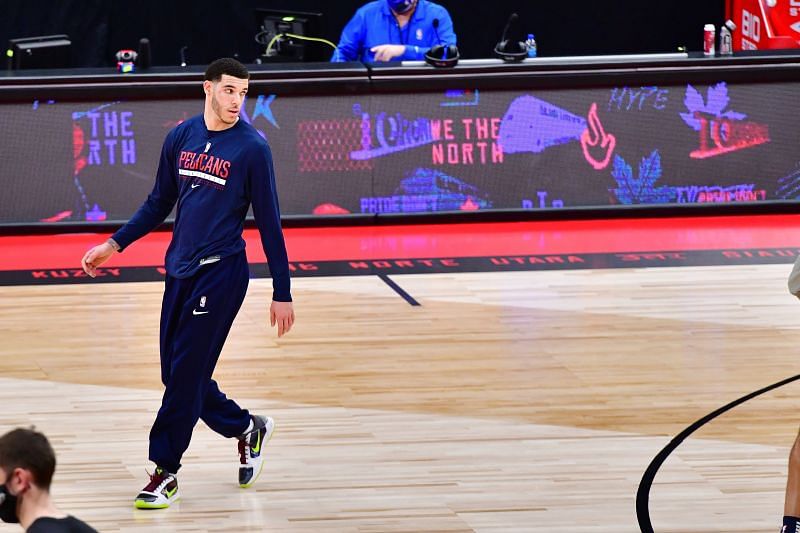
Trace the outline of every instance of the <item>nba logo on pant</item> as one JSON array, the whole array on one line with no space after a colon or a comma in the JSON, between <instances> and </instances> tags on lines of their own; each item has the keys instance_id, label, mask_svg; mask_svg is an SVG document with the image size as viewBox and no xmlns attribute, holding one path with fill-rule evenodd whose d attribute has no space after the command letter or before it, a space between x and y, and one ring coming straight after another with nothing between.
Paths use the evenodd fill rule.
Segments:
<instances>
[{"instance_id":1,"label":"nba logo on pant","mask_svg":"<svg viewBox=\"0 0 800 533\"><path fill-rule=\"evenodd\" d=\"M202 296L199 303L200 303L200 309L204 309L202 311L197 309L193 309L192 314L195 316L200 315L204 315L209 313L209 311L205 310L204 311L206 304L206 296Z\"/></svg>"}]
</instances>

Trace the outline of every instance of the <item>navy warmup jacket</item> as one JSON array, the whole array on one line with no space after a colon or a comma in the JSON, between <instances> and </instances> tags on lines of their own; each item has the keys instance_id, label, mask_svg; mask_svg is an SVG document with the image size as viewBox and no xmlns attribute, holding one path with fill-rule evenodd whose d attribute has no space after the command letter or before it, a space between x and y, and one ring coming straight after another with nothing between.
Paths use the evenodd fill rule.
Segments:
<instances>
[{"instance_id":1,"label":"navy warmup jacket","mask_svg":"<svg viewBox=\"0 0 800 533\"><path fill-rule=\"evenodd\" d=\"M240 119L233 127L222 131L208 131L202 115L198 115L182 123L168 133L163 146L154 187L148 198L127 224L117 231L112 237L123 250L133 242L156 228L169 214L177 202L177 209L173 236L166 255L166 270L169 275L179 279L187 278L195 274L201 266L241 252L246 247L242 236L244 220L251 204L273 279L273 299L277 301L291 301L288 259L282 232L271 151L267 143L251 125Z\"/></svg>"}]
</instances>

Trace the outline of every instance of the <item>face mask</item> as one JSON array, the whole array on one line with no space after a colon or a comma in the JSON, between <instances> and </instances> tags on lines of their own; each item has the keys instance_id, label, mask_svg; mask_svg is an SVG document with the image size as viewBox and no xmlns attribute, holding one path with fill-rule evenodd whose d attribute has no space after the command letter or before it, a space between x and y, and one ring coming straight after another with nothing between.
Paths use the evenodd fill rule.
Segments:
<instances>
[{"instance_id":1,"label":"face mask","mask_svg":"<svg viewBox=\"0 0 800 533\"><path fill-rule=\"evenodd\" d=\"M401 14L406 12L410 10L415 4L417 0L388 0L389 7L395 12Z\"/></svg>"},{"instance_id":2,"label":"face mask","mask_svg":"<svg viewBox=\"0 0 800 533\"><path fill-rule=\"evenodd\" d=\"M18 498L10 494L10 493L5 485L0 485L0 520L9 523L18 523L19 521L16 511Z\"/></svg>"}]
</instances>

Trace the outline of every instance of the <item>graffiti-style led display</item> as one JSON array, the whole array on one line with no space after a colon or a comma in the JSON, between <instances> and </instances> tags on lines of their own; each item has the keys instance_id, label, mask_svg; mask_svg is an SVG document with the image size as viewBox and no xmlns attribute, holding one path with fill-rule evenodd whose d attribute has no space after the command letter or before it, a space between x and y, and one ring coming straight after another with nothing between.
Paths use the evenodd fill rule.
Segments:
<instances>
[{"instance_id":1,"label":"graffiti-style led display","mask_svg":"<svg viewBox=\"0 0 800 533\"><path fill-rule=\"evenodd\" d=\"M800 197L800 112L795 104L796 85L791 83L732 84L719 80L709 84L518 91L482 91L464 86L434 93L327 96L282 96L251 90L240 115L271 144L283 213L289 215L332 215L523 209L648 204L724 203L795 199ZM2 105L3 127L0 131L4 198L0 212L0 223L127 220L150 192L164 137L173 126L202 111L202 99L190 100L141 100L81 103L51 100Z\"/></svg>"}]
</instances>

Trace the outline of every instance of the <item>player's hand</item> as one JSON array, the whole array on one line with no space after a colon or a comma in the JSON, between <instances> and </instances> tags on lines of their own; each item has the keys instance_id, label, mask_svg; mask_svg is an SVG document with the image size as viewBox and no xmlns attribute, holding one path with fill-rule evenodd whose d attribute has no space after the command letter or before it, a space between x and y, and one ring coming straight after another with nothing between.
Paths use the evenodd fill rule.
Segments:
<instances>
[{"instance_id":1,"label":"player's hand","mask_svg":"<svg viewBox=\"0 0 800 533\"><path fill-rule=\"evenodd\" d=\"M96 276L96 268L103 264L114 254L115 250L109 242L105 242L88 250L82 259L81 262L83 269L87 274L93 278Z\"/></svg>"},{"instance_id":2,"label":"player's hand","mask_svg":"<svg viewBox=\"0 0 800 533\"><path fill-rule=\"evenodd\" d=\"M270 309L270 322L271 326L278 325L278 338L289 332L293 325L295 320L295 316L292 302L288 302L272 301Z\"/></svg>"},{"instance_id":3,"label":"player's hand","mask_svg":"<svg viewBox=\"0 0 800 533\"><path fill-rule=\"evenodd\" d=\"M401 56L405 53L406 49L405 45L397 45L387 44L373 47L369 50L375 54L374 61L377 62L387 62L396 57Z\"/></svg>"}]
</instances>

